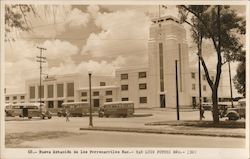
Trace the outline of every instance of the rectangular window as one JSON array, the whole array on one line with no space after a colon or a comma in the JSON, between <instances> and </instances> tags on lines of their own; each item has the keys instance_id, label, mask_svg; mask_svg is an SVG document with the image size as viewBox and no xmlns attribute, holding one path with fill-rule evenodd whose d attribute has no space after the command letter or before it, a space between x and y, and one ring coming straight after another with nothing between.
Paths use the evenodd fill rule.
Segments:
<instances>
[{"instance_id":1,"label":"rectangular window","mask_svg":"<svg viewBox=\"0 0 250 159\"><path fill-rule=\"evenodd\" d=\"M64 85L62 84L57 84L57 97L63 97L64 95Z\"/></svg>"},{"instance_id":2,"label":"rectangular window","mask_svg":"<svg viewBox=\"0 0 250 159\"><path fill-rule=\"evenodd\" d=\"M108 91L106 91L106 95L112 95L112 91L110 90Z\"/></svg>"},{"instance_id":3,"label":"rectangular window","mask_svg":"<svg viewBox=\"0 0 250 159\"><path fill-rule=\"evenodd\" d=\"M139 78L146 78L147 74L146 76L146 72L139 72Z\"/></svg>"},{"instance_id":4,"label":"rectangular window","mask_svg":"<svg viewBox=\"0 0 250 159\"><path fill-rule=\"evenodd\" d=\"M194 79L195 79L195 73L193 72L191 72L191 78Z\"/></svg>"},{"instance_id":5,"label":"rectangular window","mask_svg":"<svg viewBox=\"0 0 250 159\"><path fill-rule=\"evenodd\" d=\"M121 85L121 90L123 91L128 90L128 85Z\"/></svg>"},{"instance_id":6,"label":"rectangular window","mask_svg":"<svg viewBox=\"0 0 250 159\"><path fill-rule=\"evenodd\" d=\"M47 89L48 87L47 94L48 94L48 98L53 98L54 88L53 90L53 85L48 85Z\"/></svg>"},{"instance_id":7,"label":"rectangular window","mask_svg":"<svg viewBox=\"0 0 250 159\"><path fill-rule=\"evenodd\" d=\"M96 92L93 92L93 96L99 96L99 92L98 91L94 91Z\"/></svg>"},{"instance_id":8,"label":"rectangular window","mask_svg":"<svg viewBox=\"0 0 250 159\"><path fill-rule=\"evenodd\" d=\"M104 82L100 82L100 86L106 86L106 83Z\"/></svg>"},{"instance_id":9,"label":"rectangular window","mask_svg":"<svg viewBox=\"0 0 250 159\"><path fill-rule=\"evenodd\" d=\"M207 97L203 97L203 102L208 102Z\"/></svg>"},{"instance_id":10,"label":"rectangular window","mask_svg":"<svg viewBox=\"0 0 250 159\"><path fill-rule=\"evenodd\" d=\"M6 98L5 96L5 100L9 100L9 99L8 95Z\"/></svg>"},{"instance_id":11,"label":"rectangular window","mask_svg":"<svg viewBox=\"0 0 250 159\"><path fill-rule=\"evenodd\" d=\"M58 102L58 108L62 108L62 105L63 101L61 100L59 101Z\"/></svg>"},{"instance_id":12,"label":"rectangular window","mask_svg":"<svg viewBox=\"0 0 250 159\"><path fill-rule=\"evenodd\" d=\"M129 101L129 98L123 98L120 100L125 101Z\"/></svg>"},{"instance_id":13,"label":"rectangular window","mask_svg":"<svg viewBox=\"0 0 250 159\"><path fill-rule=\"evenodd\" d=\"M13 96L13 100L17 100L17 96Z\"/></svg>"},{"instance_id":14,"label":"rectangular window","mask_svg":"<svg viewBox=\"0 0 250 159\"><path fill-rule=\"evenodd\" d=\"M80 101L84 102L87 102L87 99L83 99Z\"/></svg>"},{"instance_id":15,"label":"rectangular window","mask_svg":"<svg viewBox=\"0 0 250 159\"><path fill-rule=\"evenodd\" d=\"M29 88L30 92L29 90L30 94L30 99L34 99L35 97L35 86L32 86Z\"/></svg>"},{"instance_id":16,"label":"rectangular window","mask_svg":"<svg viewBox=\"0 0 250 159\"><path fill-rule=\"evenodd\" d=\"M112 102L112 98L108 98L107 97L106 102Z\"/></svg>"},{"instance_id":17,"label":"rectangular window","mask_svg":"<svg viewBox=\"0 0 250 159\"><path fill-rule=\"evenodd\" d=\"M211 76L211 80L214 81L214 76Z\"/></svg>"},{"instance_id":18,"label":"rectangular window","mask_svg":"<svg viewBox=\"0 0 250 159\"><path fill-rule=\"evenodd\" d=\"M40 99L40 90L41 92L41 98L44 98L44 86L40 86L42 87L38 86L38 96Z\"/></svg>"},{"instance_id":19,"label":"rectangular window","mask_svg":"<svg viewBox=\"0 0 250 159\"><path fill-rule=\"evenodd\" d=\"M54 102L52 101L48 101L48 108L54 108ZM53 86L53 85L52 84L52 86Z\"/></svg>"},{"instance_id":20,"label":"rectangular window","mask_svg":"<svg viewBox=\"0 0 250 159\"><path fill-rule=\"evenodd\" d=\"M123 80L128 79L128 74L121 74L121 80Z\"/></svg>"},{"instance_id":21,"label":"rectangular window","mask_svg":"<svg viewBox=\"0 0 250 159\"><path fill-rule=\"evenodd\" d=\"M20 99L25 99L25 96L20 96Z\"/></svg>"},{"instance_id":22,"label":"rectangular window","mask_svg":"<svg viewBox=\"0 0 250 159\"><path fill-rule=\"evenodd\" d=\"M163 56L163 43L159 43L159 57L160 71L160 91L163 92L164 90L164 71L163 67L164 69Z\"/></svg>"},{"instance_id":23,"label":"rectangular window","mask_svg":"<svg viewBox=\"0 0 250 159\"><path fill-rule=\"evenodd\" d=\"M141 104L146 103L147 103L147 97L140 97L140 102Z\"/></svg>"},{"instance_id":24,"label":"rectangular window","mask_svg":"<svg viewBox=\"0 0 250 159\"><path fill-rule=\"evenodd\" d=\"M139 84L139 89L147 89L147 84L146 83L143 83Z\"/></svg>"},{"instance_id":25,"label":"rectangular window","mask_svg":"<svg viewBox=\"0 0 250 159\"><path fill-rule=\"evenodd\" d=\"M206 85L203 85L203 91L206 91Z\"/></svg>"},{"instance_id":26,"label":"rectangular window","mask_svg":"<svg viewBox=\"0 0 250 159\"><path fill-rule=\"evenodd\" d=\"M67 97L73 97L74 95L74 83L67 83Z\"/></svg>"},{"instance_id":27,"label":"rectangular window","mask_svg":"<svg viewBox=\"0 0 250 159\"><path fill-rule=\"evenodd\" d=\"M81 92L81 96L87 96L87 92Z\"/></svg>"},{"instance_id":28,"label":"rectangular window","mask_svg":"<svg viewBox=\"0 0 250 159\"><path fill-rule=\"evenodd\" d=\"M195 88L195 84L192 84L192 90L193 90L197 89Z\"/></svg>"},{"instance_id":29,"label":"rectangular window","mask_svg":"<svg viewBox=\"0 0 250 159\"><path fill-rule=\"evenodd\" d=\"M206 76L204 74L203 76L203 80L205 81L206 80Z\"/></svg>"},{"instance_id":30,"label":"rectangular window","mask_svg":"<svg viewBox=\"0 0 250 159\"><path fill-rule=\"evenodd\" d=\"M67 100L67 102L74 102L74 100Z\"/></svg>"}]
</instances>

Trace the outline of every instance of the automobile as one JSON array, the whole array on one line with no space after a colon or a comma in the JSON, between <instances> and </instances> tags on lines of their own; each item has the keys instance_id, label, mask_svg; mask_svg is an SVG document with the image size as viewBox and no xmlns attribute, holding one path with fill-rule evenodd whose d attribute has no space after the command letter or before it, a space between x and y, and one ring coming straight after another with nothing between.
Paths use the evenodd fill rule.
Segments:
<instances>
[{"instance_id":1,"label":"automobile","mask_svg":"<svg viewBox=\"0 0 250 159\"><path fill-rule=\"evenodd\" d=\"M64 118L66 115L66 111L68 111L70 115L70 116L75 117L79 117L86 116L89 111L89 103L87 102L64 102L66 103L62 103L62 109L61 109L57 112L57 116L59 117L63 116Z\"/></svg>"},{"instance_id":2,"label":"automobile","mask_svg":"<svg viewBox=\"0 0 250 159\"><path fill-rule=\"evenodd\" d=\"M235 105L237 106L233 108L229 108L228 107L227 112L225 116L228 117L229 120L239 120L237 119L245 118L246 108L246 99L242 99L238 101L238 105Z\"/></svg>"}]
</instances>

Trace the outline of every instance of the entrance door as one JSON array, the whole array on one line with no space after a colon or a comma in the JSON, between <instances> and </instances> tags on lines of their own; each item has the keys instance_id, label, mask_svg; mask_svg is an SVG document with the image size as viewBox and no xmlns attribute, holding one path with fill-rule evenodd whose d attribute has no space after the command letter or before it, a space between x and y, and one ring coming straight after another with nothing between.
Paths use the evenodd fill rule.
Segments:
<instances>
[{"instance_id":1,"label":"entrance door","mask_svg":"<svg viewBox=\"0 0 250 159\"><path fill-rule=\"evenodd\" d=\"M99 99L93 99L94 108L95 107L99 107L99 102L100 104Z\"/></svg>"},{"instance_id":2,"label":"entrance door","mask_svg":"<svg viewBox=\"0 0 250 159\"><path fill-rule=\"evenodd\" d=\"M23 108L23 117L28 117L28 108Z\"/></svg>"},{"instance_id":3,"label":"entrance door","mask_svg":"<svg viewBox=\"0 0 250 159\"><path fill-rule=\"evenodd\" d=\"M165 102L165 95L160 95L160 106L161 108L165 108L166 107Z\"/></svg>"}]
</instances>

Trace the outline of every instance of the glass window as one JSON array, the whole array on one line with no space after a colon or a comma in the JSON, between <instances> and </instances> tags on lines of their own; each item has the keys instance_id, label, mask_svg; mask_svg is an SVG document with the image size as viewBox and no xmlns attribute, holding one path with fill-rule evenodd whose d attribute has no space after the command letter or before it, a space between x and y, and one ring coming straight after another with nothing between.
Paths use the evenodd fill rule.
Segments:
<instances>
[{"instance_id":1,"label":"glass window","mask_svg":"<svg viewBox=\"0 0 250 159\"><path fill-rule=\"evenodd\" d=\"M25 99L25 96L20 96L20 99Z\"/></svg>"},{"instance_id":2,"label":"glass window","mask_svg":"<svg viewBox=\"0 0 250 159\"><path fill-rule=\"evenodd\" d=\"M67 97L73 97L74 95L74 83L67 83Z\"/></svg>"},{"instance_id":3,"label":"glass window","mask_svg":"<svg viewBox=\"0 0 250 159\"><path fill-rule=\"evenodd\" d=\"M147 97L140 97L140 103L147 103Z\"/></svg>"},{"instance_id":4,"label":"glass window","mask_svg":"<svg viewBox=\"0 0 250 159\"><path fill-rule=\"evenodd\" d=\"M164 90L164 68L163 57L164 59L163 54L163 44L161 43L159 43L159 61L160 67L159 65L160 69L160 89L162 93Z\"/></svg>"},{"instance_id":5,"label":"glass window","mask_svg":"<svg viewBox=\"0 0 250 159\"><path fill-rule=\"evenodd\" d=\"M128 79L128 74L121 74L121 80L123 80Z\"/></svg>"},{"instance_id":6,"label":"glass window","mask_svg":"<svg viewBox=\"0 0 250 159\"><path fill-rule=\"evenodd\" d=\"M87 96L87 92L81 92L81 96Z\"/></svg>"},{"instance_id":7,"label":"glass window","mask_svg":"<svg viewBox=\"0 0 250 159\"><path fill-rule=\"evenodd\" d=\"M83 99L80 101L84 102L87 102L87 99Z\"/></svg>"},{"instance_id":8,"label":"glass window","mask_svg":"<svg viewBox=\"0 0 250 159\"><path fill-rule=\"evenodd\" d=\"M13 100L16 100L17 98L17 96L13 96Z\"/></svg>"},{"instance_id":9,"label":"glass window","mask_svg":"<svg viewBox=\"0 0 250 159\"><path fill-rule=\"evenodd\" d=\"M147 84L146 83L143 83L139 84L139 89L147 89Z\"/></svg>"},{"instance_id":10,"label":"glass window","mask_svg":"<svg viewBox=\"0 0 250 159\"><path fill-rule=\"evenodd\" d=\"M64 95L64 85L62 84L57 84L57 97L63 97Z\"/></svg>"},{"instance_id":11,"label":"glass window","mask_svg":"<svg viewBox=\"0 0 250 159\"><path fill-rule=\"evenodd\" d=\"M62 108L62 106L63 100L59 100L61 101L58 101L58 108Z\"/></svg>"},{"instance_id":12,"label":"glass window","mask_svg":"<svg viewBox=\"0 0 250 159\"><path fill-rule=\"evenodd\" d=\"M147 74L146 76L146 72L139 72L139 78L146 78Z\"/></svg>"},{"instance_id":13,"label":"glass window","mask_svg":"<svg viewBox=\"0 0 250 159\"><path fill-rule=\"evenodd\" d=\"M191 78L194 79L195 79L195 73L193 72L191 72Z\"/></svg>"},{"instance_id":14,"label":"glass window","mask_svg":"<svg viewBox=\"0 0 250 159\"><path fill-rule=\"evenodd\" d=\"M44 98L44 86L40 86L42 87L38 86L38 96L40 99L40 88L41 90L41 98Z\"/></svg>"},{"instance_id":15,"label":"glass window","mask_svg":"<svg viewBox=\"0 0 250 159\"><path fill-rule=\"evenodd\" d=\"M121 85L121 90L124 90L122 91L127 90L128 90L128 85Z\"/></svg>"},{"instance_id":16,"label":"glass window","mask_svg":"<svg viewBox=\"0 0 250 159\"><path fill-rule=\"evenodd\" d=\"M211 76L211 80L214 81L214 76Z\"/></svg>"},{"instance_id":17,"label":"glass window","mask_svg":"<svg viewBox=\"0 0 250 159\"><path fill-rule=\"evenodd\" d=\"M35 86L31 86L29 90L31 91L29 91L30 93L30 99L34 99L35 97Z\"/></svg>"},{"instance_id":18,"label":"glass window","mask_svg":"<svg viewBox=\"0 0 250 159\"><path fill-rule=\"evenodd\" d=\"M100 82L100 86L105 86L107 84L104 82Z\"/></svg>"},{"instance_id":19,"label":"glass window","mask_svg":"<svg viewBox=\"0 0 250 159\"><path fill-rule=\"evenodd\" d=\"M108 98L107 97L106 102L112 102L112 98Z\"/></svg>"},{"instance_id":20,"label":"glass window","mask_svg":"<svg viewBox=\"0 0 250 159\"><path fill-rule=\"evenodd\" d=\"M9 99L8 95L6 98L5 96L5 100L9 100Z\"/></svg>"},{"instance_id":21,"label":"glass window","mask_svg":"<svg viewBox=\"0 0 250 159\"><path fill-rule=\"evenodd\" d=\"M206 91L206 85L203 85L203 91Z\"/></svg>"},{"instance_id":22,"label":"glass window","mask_svg":"<svg viewBox=\"0 0 250 159\"><path fill-rule=\"evenodd\" d=\"M54 108L54 102L52 101L48 101L48 108ZM52 86L53 86L53 85L52 84Z\"/></svg>"},{"instance_id":23,"label":"glass window","mask_svg":"<svg viewBox=\"0 0 250 159\"><path fill-rule=\"evenodd\" d=\"M48 89L47 94L48 92L48 98L53 98L53 92L54 94L53 85L48 85Z\"/></svg>"},{"instance_id":24,"label":"glass window","mask_svg":"<svg viewBox=\"0 0 250 159\"><path fill-rule=\"evenodd\" d=\"M106 91L106 95L112 95L112 91L110 90L108 91Z\"/></svg>"},{"instance_id":25,"label":"glass window","mask_svg":"<svg viewBox=\"0 0 250 159\"><path fill-rule=\"evenodd\" d=\"M99 96L99 92L98 91L94 91L93 94L93 96Z\"/></svg>"},{"instance_id":26,"label":"glass window","mask_svg":"<svg viewBox=\"0 0 250 159\"><path fill-rule=\"evenodd\" d=\"M129 101L129 98L123 98L120 100L125 101Z\"/></svg>"},{"instance_id":27,"label":"glass window","mask_svg":"<svg viewBox=\"0 0 250 159\"><path fill-rule=\"evenodd\" d=\"M195 88L195 84L192 84L192 90L193 90L197 89Z\"/></svg>"},{"instance_id":28,"label":"glass window","mask_svg":"<svg viewBox=\"0 0 250 159\"><path fill-rule=\"evenodd\" d=\"M206 80L206 76L204 74L203 76L203 80Z\"/></svg>"}]
</instances>

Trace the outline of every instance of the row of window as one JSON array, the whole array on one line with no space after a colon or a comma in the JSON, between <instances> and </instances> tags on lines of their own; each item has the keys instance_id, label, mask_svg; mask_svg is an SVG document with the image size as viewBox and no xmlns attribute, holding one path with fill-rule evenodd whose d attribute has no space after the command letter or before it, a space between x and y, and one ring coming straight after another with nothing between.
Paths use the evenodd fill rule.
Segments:
<instances>
[{"instance_id":1,"label":"row of window","mask_svg":"<svg viewBox=\"0 0 250 159\"><path fill-rule=\"evenodd\" d=\"M193 72L191 72L191 78L194 79L195 79L195 73ZM202 77L205 82L206 79L206 75L203 74ZM214 76L211 76L211 80L214 81Z\"/></svg>"},{"instance_id":2,"label":"row of window","mask_svg":"<svg viewBox=\"0 0 250 159\"><path fill-rule=\"evenodd\" d=\"M66 88L67 86L66 94L67 92L67 97L73 97L74 95L74 83L67 83ZM51 85L47 85L47 98L53 98L54 96L54 86L52 83ZM57 97L63 97L64 95L64 84L58 84L56 85L57 89ZM34 99L36 95L35 86L31 86L29 89L29 95L30 99ZM44 86L38 86L38 98L44 98Z\"/></svg>"},{"instance_id":3,"label":"row of window","mask_svg":"<svg viewBox=\"0 0 250 159\"><path fill-rule=\"evenodd\" d=\"M138 78L146 78L147 77L147 73L145 72L139 72L138 74ZM128 73L124 73L126 74L121 74L121 80L125 80L128 79Z\"/></svg>"},{"instance_id":4,"label":"row of window","mask_svg":"<svg viewBox=\"0 0 250 159\"><path fill-rule=\"evenodd\" d=\"M192 84L192 90L196 90L196 85L194 84ZM203 91L204 91L208 90L206 89L206 85L203 85Z\"/></svg>"},{"instance_id":5,"label":"row of window","mask_svg":"<svg viewBox=\"0 0 250 159\"><path fill-rule=\"evenodd\" d=\"M99 91L93 91L93 96L99 96ZM112 95L112 91L111 90L107 90L109 91L106 91L106 95ZM86 92L81 92L81 96L83 96L83 97L88 95L88 93Z\"/></svg>"},{"instance_id":6,"label":"row of window","mask_svg":"<svg viewBox=\"0 0 250 159\"><path fill-rule=\"evenodd\" d=\"M140 85L139 83L139 88L140 90L147 89L147 84L145 83L141 83ZM128 85L121 85L121 90L123 91L128 90Z\"/></svg>"},{"instance_id":7,"label":"row of window","mask_svg":"<svg viewBox=\"0 0 250 159\"><path fill-rule=\"evenodd\" d=\"M6 95L5 100L10 100L10 98L11 97L7 96ZM12 99L13 100L17 100L17 96L13 96ZM25 99L25 96L20 96L20 99L23 100Z\"/></svg>"}]
</instances>

